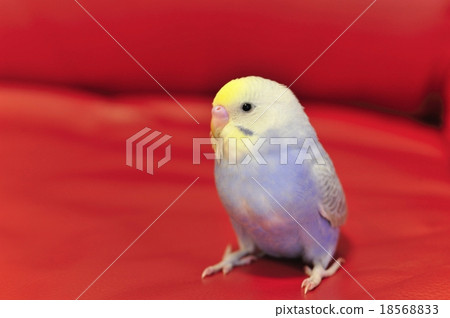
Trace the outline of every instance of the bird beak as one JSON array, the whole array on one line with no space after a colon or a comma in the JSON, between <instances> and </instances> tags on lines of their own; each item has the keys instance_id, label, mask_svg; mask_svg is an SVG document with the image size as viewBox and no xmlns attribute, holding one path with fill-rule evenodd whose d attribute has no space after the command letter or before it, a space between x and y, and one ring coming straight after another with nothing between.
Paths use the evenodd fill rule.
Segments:
<instances>
[{"instance_id":1,"label":"bird beak","mask_svg":"<svg viewBox=\"0 0 450 318\"><path fill-rule=\"evenodd\" d=\"M215 137L219 137L220 133L224 127L228 124L229 120L229 116L228 113L224 107L219 105L220 106L213 106L212 110L211 129L212 135Z\"/></svg>"}]
</instances>

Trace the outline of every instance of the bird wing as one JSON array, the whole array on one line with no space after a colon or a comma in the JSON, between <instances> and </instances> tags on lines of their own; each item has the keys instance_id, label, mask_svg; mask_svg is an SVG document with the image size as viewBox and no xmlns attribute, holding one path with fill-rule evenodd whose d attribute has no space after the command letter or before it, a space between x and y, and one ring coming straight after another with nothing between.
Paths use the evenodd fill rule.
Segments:
<instances>
[{"instance_id":1,"label":"bird wing","mask_svg":"<svg viewBox=\"0 0 450 318\"><path fill-rule=\"evenodd\" d=\"M347 208L346 201L343 189L335 171L333 164L327 155L325 157L325 164L313 164L313 173L316 178L320 195L319 211L322 216L330 222L333 227L338 227L344 224L347 216Z\"/></svg>"}]
</instances>

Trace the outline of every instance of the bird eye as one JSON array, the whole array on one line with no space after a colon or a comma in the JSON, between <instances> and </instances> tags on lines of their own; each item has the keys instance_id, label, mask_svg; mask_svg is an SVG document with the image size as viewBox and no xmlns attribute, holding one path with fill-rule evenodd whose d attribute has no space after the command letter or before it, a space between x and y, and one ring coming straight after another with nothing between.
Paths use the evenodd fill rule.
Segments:
<instances>
[{"instance_id":1,"label":"bird eye","mask_svg":"<svg viewBox=\"0 0 450 318\"><path fill-rule=\"evenodd\" d=\"M242 108L243 111L248 112L253 108L253 105L249 103L243 103L241 108Z\"/></svg>"}]
</instances>

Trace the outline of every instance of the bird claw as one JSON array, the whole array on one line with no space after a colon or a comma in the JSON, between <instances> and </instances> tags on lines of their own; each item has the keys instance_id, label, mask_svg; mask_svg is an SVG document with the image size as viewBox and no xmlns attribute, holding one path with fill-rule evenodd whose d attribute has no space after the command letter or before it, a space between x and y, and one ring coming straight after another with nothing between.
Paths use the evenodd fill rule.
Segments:
<instances>
[{"instance_id":1,"label":"bird claw","mask_svg":"<svg viewBox=\"0 0 450 318\"><path fill-rule=\"evenodd\" d=\"M304 266L304 271L309 277L303 280L301 286L302 290L304 287L304 293L305 295L310 291L317 287L321 283L322 279L333 275L338 270L341 265L345 260L342 258L338 258L335 262L330 265L328 269L325 270L321 265L316 265L312 268L308 266Z\"/></svg>"},{"instance_id":2,"label":"bird claw","mask_svg":"<svg viewBox=\"0 0 450 318\"><path fill-rule=\"evenodd\" d=\"M301 288L303 289L304 287L304 294L306 295L308 291L310 291L317 287L320 283L321 282L321 278L319 276L319 279L311 277L309 277L302 281Z\"/></svg>"},{"instance_id":3,"label":"bird claw","mask_svg":"<svg viewBox=\"0 0 450 318\"><path fill-rule=\"evenodd\" d=\"M203 271L202 275L202 279L215 273L221 270L225 276L227 274L236 266L240 266L249 264L257 259L262 256L262 254L254 255L255 254L246 255L248 252L241 250L232 253L232 249L231 245L228 245L225 250L222 261L214 265L208 267Z\"/></svg>"},{"instance_id":4,"label":"bird claw","mask_svg":"<svg viewBox=\"0 0 450 318\"><path fill-rule=\"evenodd\" d=\"M217 271L214 267L215 266L210 266L206 268L203 272L201 278L202 276L202 279L213 274Z\"/></svg>"},{"instance_id":5,"label":"bird claw","mask_svg":"<svg viewBox=\"0 0 450 318\"><path fill-rule=\"evenodd\" d=\"M208 276L212 275L221 270L224 275L228 274L232 269L233 269L234 265L232 262L228 261L221 261L221 262L215 265L210 266L205 269L202 274L202 279Z\"/></svg>"}]
</instances>

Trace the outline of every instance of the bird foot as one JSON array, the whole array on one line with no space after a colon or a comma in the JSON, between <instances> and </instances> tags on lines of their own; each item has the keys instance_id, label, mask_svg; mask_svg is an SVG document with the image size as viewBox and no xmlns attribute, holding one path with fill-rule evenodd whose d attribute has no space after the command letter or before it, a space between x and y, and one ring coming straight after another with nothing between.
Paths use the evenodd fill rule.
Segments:
<instances>
[{"instance_id":1,"label":"bird foot","mask_svg":"<svg viewBox=\"0 0 450 318\"><path fill-rule=\"evenodd\" d=\"M322 279L333 275L345 261L343 258L339 258L326 270L319 264L315 265L312 269L308 266L304 267L305 272L309 277L304 280L301 285L301 288L304 288L304 293L307 294L307 292L312 290L318 286L321 283Z\"/></svg>"},{"instance_id":2,"label":"bird foot","mask_svg":"<svg viewBox=\"0 0 450 318\"><path fill-rule=\"evenodd\" d=\"M208 267L204 270L202 274L202 278L209 276L221 270L225 276L227 274L236 266L241 266L249 264L259 258L261 256L253 254L249 251L243 250L239 250L231 253L231 245L228 245L225 250L222 261L214 265Z\"/></svg>"}]
</instances>

